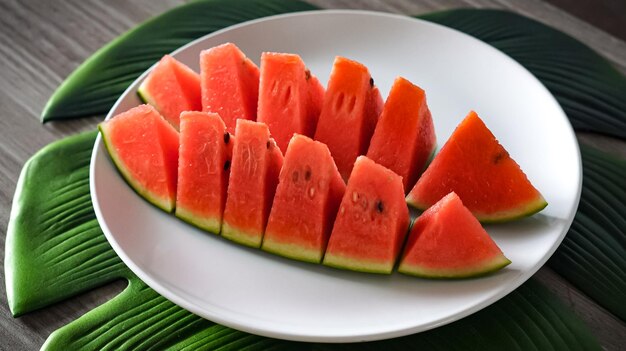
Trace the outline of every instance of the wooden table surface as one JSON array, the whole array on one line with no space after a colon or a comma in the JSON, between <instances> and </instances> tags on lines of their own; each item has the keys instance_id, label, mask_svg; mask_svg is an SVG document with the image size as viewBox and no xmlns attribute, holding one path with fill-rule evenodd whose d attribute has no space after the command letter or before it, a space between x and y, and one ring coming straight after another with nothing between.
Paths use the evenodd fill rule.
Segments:
<instances>
[{"instance_id":1,"label":"wooden table surface","mask_svg":"<svg viewBox=\"0 0 626 351\"><path fill-rule=\"evenodd\" d=\"M101 118L97 117L41 125L39 116L46 101L65 77L96 50L120 34L143 21L183 2L179 0L154 1L146 0L129 2L124 0L99 1L95 0L46 1L34 0L1 0L0 5L0 174L0 350L38 350L51 332L106 301L124 288L125 282L118 282L39 311L14 319L8 309L4 280L4 255L5 237L11 204L18 176L24 162L35 152L50 142L81 131L92 130ZM582 41L613 62L619 70L626 73L626 43L542 1L472 0L396 0L390 1L376 0L348 1L313 0L309 2L324 8L355 8L407 14L417 14L457 7L503 8L529 16L563 31ZM616 350L626 348L626 324L600 307L549 268L544 267L535 276L555 293L582 318L597 337L605 349ZM603 137L579 134L579 138L609 151L626 156L626 143Z\"/></svg>"}]
</instances>

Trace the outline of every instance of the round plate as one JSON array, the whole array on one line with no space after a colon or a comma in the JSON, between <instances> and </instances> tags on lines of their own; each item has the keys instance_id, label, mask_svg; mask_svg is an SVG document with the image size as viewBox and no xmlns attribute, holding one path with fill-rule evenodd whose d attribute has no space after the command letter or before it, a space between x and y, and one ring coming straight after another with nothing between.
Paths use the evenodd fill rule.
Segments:
<instances>
[{"instance_id":1,"label":"round plate","mask_svg":"<svg viewBox=\"0 0 626 351\"><path fill-rule=\"evenodd\" d=\"M270 17L236 25L194 41L173 53L176 58L198 71L200 51L225 42L233 42L257 63L263 51L298 53L323 83L327 81L335 55L341 55L361 62L369 68L384 97L399 74L425 89L435 125L439 146L443 145L455 127L471 109L476 110L550 204L539 214L523 220L485 227L513 264L485 278L451 281L432 281L396 274L385 276L344 271L285 259L232 243L218 236L203 232L150 205L131 190L108 159L100 137L96 141L91 166L91 193L99 223L112 246L126 264L148 285L173 302L198 315L233 328L265 336L304 341L343 342L382 339L419 332L449 323L484 308L518 287L542 266L559 245L571 223L580 197L581 165L578 147L573 131L563 111L545 87L518 63L495 49L469 36L442 26L402 16L361 11L316 11ZM108 118L139 104L136 92L145 72L120 98L110 112Z\"/></svg>"}]
</instances>

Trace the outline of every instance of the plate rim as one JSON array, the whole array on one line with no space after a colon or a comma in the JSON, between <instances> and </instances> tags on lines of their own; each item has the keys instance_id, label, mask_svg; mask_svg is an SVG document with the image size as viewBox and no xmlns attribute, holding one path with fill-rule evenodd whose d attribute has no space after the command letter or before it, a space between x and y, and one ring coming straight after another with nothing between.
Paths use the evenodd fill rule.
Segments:
<instances>
[{"instance_id":1,"label":"plate rim","mask_svg":"<svg viewBox=\"0 0 626 351\"><path fill-rule=\"evenodd\" d=\"M99 204L94 175L98 153L104 148L101 133L97 134L91 156L90 165L90 193L97 220L110 245L126 266L146 284L168 300L192 313L216 323L246 332L267 337L306 342L335 342L342 343L381 340L423 332L451 323L473 314L493 304L521 286L541 268L559 247L570 228L580 202L582 187L582 161L579 144L571 122L554 96L537 77L510 56L481 40L455 29L408 15L365 10L329 9L292 12L258 18L226 27L198 38L174 50L170 55L174 55L201 41L234 29L259 23L289 17L328 15L362 15L392 18L398 20L419 22L424 25L450 30L477 44L497 53L505 60L526 72L530 79L534 80L557 108L561 118L565 120L567 128L567 134L575 148L577 168L577 189L574 200L569 211L569 217L565 220L562 232L543 258L530 269L517 276L503 289L499 289L490 297L460 312L430 322L407 328L388 330L380 330L375 333L358 334L354 333L334 334L282 332L274 329L245 324L217 315L208 316L186 297L178 295L144 272L126 253L118 243L106 223ZM119 105L147 75L158 62L157 61L132 82L119 97L106 115L105 120L110 119Z\"/></svg>"}]
</instances>

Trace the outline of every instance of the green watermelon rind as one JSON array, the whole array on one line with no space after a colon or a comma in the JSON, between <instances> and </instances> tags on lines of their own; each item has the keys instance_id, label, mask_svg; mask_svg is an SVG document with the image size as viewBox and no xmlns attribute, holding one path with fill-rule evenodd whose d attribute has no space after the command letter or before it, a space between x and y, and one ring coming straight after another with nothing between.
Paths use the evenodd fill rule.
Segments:
<instances>
[{"instance_id":1,"label":"green watermelon rind","mask_svg":"<svg viewBox=\"0 0 626 351\"><path fill-rule=\"evenodd\" d=\"M144 187L133 177L128 169L124 166L122 161L113 147L108 135L107 130L106 122L98 124L98 129L101 133L104 144L113 163L128 185L139 195L153 205L166 212L171 213L175 208L175 200L171 200L157 196Z\"/></svg>"},{"instance_id":2,"label":"green watermelon rind","mask_svg":"<svg viewBox=\"0 0 626 351\"><path fill-rule=\"evenodd\" d=\"M530 201L523 205L515 209L511 209L506 211L497 212L494 214L483 214L472 212L472 213L482 224L497 223L503 223L513 221L534 215L544 209L548 204L540 194L537 199ZM425 205L420 203L410 195L405 198L408 205L419 210L424 211L430 207L429 205Z\"/></svg>"},{"instance_id":3,"label":"green watermelon rind","mask_svg":"<svg viewBox=\"0 0 626 351\"><path fill-rule=\"evenodd\" d=\"M284 257L301 261L319 264L322 260L323 252L313 249L307 249L299 245L291 243L287 244L277 242L273 240L263 240L261 248L264 251Z\"/></svg>"},{"instance_id":4,"label":"green watermelon rind","mask_svg":"<svg viewBox=\"0 0 626 351\"><path fill-rule=\"evenodd\" d=\"M142 102L150 105L154 107L158 110L159 110L159 108L155 102L151 95L146 89L146 84L147 80L144 80L137 90L137 94L139 98Z\"/></svg>"},{"instance_id":5,"label":"green watermelon rind","mask_svg":"<svg viewBox=\"0 0 626 351\"><path fill-rule=\"evenodd\" d=\"M220 234L221 220L214 218L208 218L205 216L198 215L187 209L179 206L175 211L175 216L185 222L205 231L218 235Z\"/></svg>"},{"instance_id":6,"label":"green watermelon rind","mask_svg":"<svg viewBox=\"0 0 626 351\"><path fill-rule=\"evenodd\" d=\"M394 262L391 263L387 262L383 263L354 258L333 254L326 254L323 261L323 265L344 270L348 270L368 273L385 274L391 274L393 270Z\"/></svg>"},{"instance_id":7,"label":"green watermelon rind","mask_svg":"<svg viewBox=\"0 0 626 351\"><path fill-rule=\"evenodd\" d=\"M257 233L248 232L235 227L230 225L226 222L223 222L221 232L222 237L242 245L254 248L260 248L262 241L262 236Z\"/></svg>"},{"instance_id":8,"label":"green watermelon rind","mask_svg":"<svg viewBox=\"0 0 626 351\"><path fill-rule=\"evenodd\" d=\"M499 270L509 265L512 262L502 254L500 254L492 259L484 262L481 264L466 268L456 268L438 269L416 265L411 265L401 262L398 268L398 272L406 275L410 275L422 278L433 279L451 279L474 278L490 274Z\"/></svg>"}]
</instances>

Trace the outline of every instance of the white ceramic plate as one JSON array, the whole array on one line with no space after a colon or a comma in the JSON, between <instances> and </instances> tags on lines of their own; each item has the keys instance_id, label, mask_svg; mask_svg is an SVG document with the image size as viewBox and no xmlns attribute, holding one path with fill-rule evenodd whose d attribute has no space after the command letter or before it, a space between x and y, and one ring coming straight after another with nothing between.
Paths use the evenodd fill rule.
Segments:
<instances>
[{"instance_id":1,"label":"white ceramic plate","mask_svg":"<svg viewBox=\"0 0 626 351\"><path fill-rule=\"evenodd\" d=\"M440 147L471 108L476 110L545 197L550 205L538 215L512 223L486 226L488 231L512 262L507 268L488 277L456 281L429 281L401 275L382 276L344 271L285 259L241 246L198 230L155 208L136 195L122 179L108 158L100 138L96 141L91 166L91 192L97 217L108 240L125 263L147 284L173 302L202 317L241 330L272 337L305 341L342 342L382 339L419 332L449 323L484 308L518 287L542 266L561 242L573 219L581 188L581 162L574 133L563 111L545 87L518 63L491 47L469 36L442 26L404 16L358 11L316 11L269 17L234 26L199 39L176 51L175 57L198 71L199 51L226 42L234 42L257 63L263 50L300 54L310 69L325 83L328 78L334 57L339 54L366 64L385 98L395 76L402 75L426 90ZM108 118L139 104L136 91L145 74L128 88L109 113Z\"/></svg>"}]
</instances>

